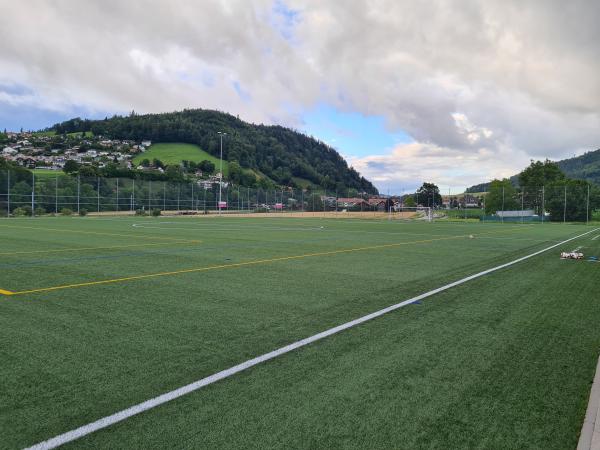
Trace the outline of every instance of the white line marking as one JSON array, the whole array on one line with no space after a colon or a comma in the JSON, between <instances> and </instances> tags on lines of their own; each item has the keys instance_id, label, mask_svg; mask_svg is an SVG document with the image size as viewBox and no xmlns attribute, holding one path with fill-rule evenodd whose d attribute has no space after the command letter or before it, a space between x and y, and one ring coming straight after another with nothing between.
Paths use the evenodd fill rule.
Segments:
<instances>
[{"instance_id":1,"label":"white line marking","mask_svg":"<svg viewBox=\"0 0 600 450\"><path fill-rule=\"evenodd\" d=\"M596 239L600 238L600 234L598 235L597 235L590 240L596 240Z\"/></svg>"},{"instance_id":2,"label":"white line marking","mask_svg":"<svg viewBox=\"0 0 600 450\"><path fill-rule=\"evenodd\" d=\"M329 329L239 364L184 386L105 417L98 420L29 447L25 450L49 450L115 424L128 418L178 398L264 362L285 354L302 347L381 316L388 313L472 280L513 265L538 255L598 230L594 229L551 246L507 263L482 271L409 299Z\"/></svg>"}]
</instances>

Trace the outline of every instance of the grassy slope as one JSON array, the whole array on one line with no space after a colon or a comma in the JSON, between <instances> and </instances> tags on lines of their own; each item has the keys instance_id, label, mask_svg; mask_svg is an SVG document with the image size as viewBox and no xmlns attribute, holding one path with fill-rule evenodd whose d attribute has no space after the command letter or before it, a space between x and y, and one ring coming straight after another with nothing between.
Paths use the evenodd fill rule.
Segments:
<instances>
[{"instance_id":1,"label":"grassy slope","mask_svg":"<svg viewBox=\"0 0 600 450\"><path fill-rule=\"evenodd\" d=\"M292 177L292 180L299 186L304 189L314 185L313 183L306 179L299 177Z\"/></svg>"},{"instance_id":2,"label":"grassy slope","mask_svg":"<svg viewBox=\"0 0 600 450\"><path fill-rule=\"evenodd\" d=\"M39 169L34 169L33 171L37 179L51 178L54 179L57 175L60 176L65 176L66 174L61 170Z\"/></svg>"},{"instance_id":3,"label":"grassy slope","mask_svg":"<svg viewBox=\"0 0 600 450\"><path fill-rule=\"evenodd\" d=\"M124 283L3 298L0 304L1 376L0 396L5 404L0 419L5 447L23 446L67 430L305 336L546 245L548 241L584 231L580 226L503 226L496 224L394 224L298 219L240 220L234 219L178 220L127 219L108 221L92 219L60 218L0 222L3 252L79 247L166 243L162 246L58 253L3 255L0 287L15 290L98 279L354 247L476 234L477 239L456 238L389 248ZM77 447L329 447L333 446L417 448L483 447L490 448L574 448L600 343L597 330L600 309L594 299L596 264L558 260L555 252L440 295L257 368L73 444ZM174 239L203 239L201 244L177 244ZM599 246L600 241L585 240L586 247ZM134 221L152 228L131 228Z\"/></svg>"},{"instance_id":4,"label":"grassy slope","mask_svg":"<svg viewBox=\"0 0 600 450\"><path fill-rule=\"evenodd\" d=\"M139 164L142 160L147 158L151 161L156 158L167 164L178 164L183 160L198 162L204 160L208 160L214 163L217 173L219 169L220 160L201 149L197 145L180 143L159 143L153 145L145 152L136 156L133 160L134 164ZM224 177L228 175L228 162L224 159L223 166Z\"/></svg>"}]
</instances>

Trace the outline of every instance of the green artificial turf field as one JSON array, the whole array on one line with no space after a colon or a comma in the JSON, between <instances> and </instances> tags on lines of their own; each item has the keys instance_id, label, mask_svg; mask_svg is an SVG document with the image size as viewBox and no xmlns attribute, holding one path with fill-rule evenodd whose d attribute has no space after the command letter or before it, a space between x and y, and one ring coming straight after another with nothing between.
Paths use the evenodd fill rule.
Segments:
<instances>
[{"instance_id":1,"label":"green artificial turf field","mask_svg":"<svg viewBox=\"0 0 600 450\"><path fill-rule=\"evenodd\" d=\"M428 223L307 218L242 218L212 217L167 217L5 219L0 221L0 289L16 295L0 295L0 448L20 448L40 442L288 344L475 273L513 260L595 228L577 225L535 224ZM575 449L600 348L600 302L598 298L598 262L559 260L558 253L581 246L586 255L600 255L600 230L512 266L468 282L262 364L65 445L69 448L452 448L514 448Z\"/></svg>"}]
</instances>

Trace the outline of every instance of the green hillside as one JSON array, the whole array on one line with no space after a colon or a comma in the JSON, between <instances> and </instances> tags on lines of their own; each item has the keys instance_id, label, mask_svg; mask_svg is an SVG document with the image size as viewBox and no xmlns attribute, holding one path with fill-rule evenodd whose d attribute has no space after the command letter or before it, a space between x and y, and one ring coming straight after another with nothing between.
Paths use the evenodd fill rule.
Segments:
<instances>
[{"instance_id":1,"label":"green hillside","mask_svg":"<svg viewBox=\"0 0 600 450\"><path fill-rule=\"evenodd\" d=\"M588 152L580 156L558 161L559 168L564 171L567 176L577 179L583 179L598 185L600 185L600 149Z\"/></svg>"},{"instance_id":2,"label":"green hillside","mask_svg":"<svg viewBox=\"0 0 600 450\"><path fill-rule=\"evenodd\" d=\"M220 163L219 158L207 153L198 146L193 144L177 143L159 143L153 145L145 152L140 154L133 159L133 164L139 164L142 160L147 159L151 160L157 159L168 165L172 165L179 164L182 160L192 161L197 163L206 160L210 161L215 165L216 171L219 171ZM229 162L223 159L223 175L227 177L229 170Z\"/></svg>"},{"instance_id":3,"label":"green hillside","mask_svg":"<svg viewBox=\"0 0 600 450\"><path fill-rule=\"evenodd\" d=\"M218 158L220 149L220 132L226 133L223 143L224 160L237 162L243 169L250 170L282 186L301 187L297 183L343 192L348 189L377 194L377 189L348 164L336 150L323 142L289 128L248 123L230 114L211 110L195 109L169 113L121 116L116 116L102 120L74 119L54 125L51 129L58 133L91 132L96 136L117 139L139 141L147 139L155 143L179 143L194 144L214 158Z\"/></svg>"}]
</instances>

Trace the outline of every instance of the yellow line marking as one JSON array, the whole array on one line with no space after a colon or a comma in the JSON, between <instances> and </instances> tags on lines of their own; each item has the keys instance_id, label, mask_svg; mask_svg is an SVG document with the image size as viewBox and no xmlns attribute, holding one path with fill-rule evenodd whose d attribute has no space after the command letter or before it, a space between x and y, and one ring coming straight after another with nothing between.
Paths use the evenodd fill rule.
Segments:
<instances>
[{"instance_id":1,"label":"yellow line marking","mask_svg":"<svg viewBox=\"0 0 600 450\"><path fill-rule=\"evenodd\" d=\"M152 239L164 240L177 241L182 241L187 240L182 238L175 238L160 236L132 234L123 234L103 232L86 231L78 230L63 229L59 229L40 227L18 226L5 225L1 225L0 228L4 227L9 228L23 229L27 229L45 231L52 231L66 233L88 234L97 235L112 236L133 238Z\"/></svg>"},{"instance_id":2,"label":"yellow line marking","mask_svg":"<svg viewBox=\"0 0 600 450\"><path fill-rule=\"evenodd\" d=\"M0 289L0 294L2 295L11 296L9 295L14 295L14 292L6 290L4 290Z\"/></svg>"},{"instance_id":3,"label":"yellow line marking","mask_svg":"<svg viewBox=\"0 0 600 450\"><path fill-rule=\"evenodd\" d=\"M459 235L454 236L413 241L378 245L312 253L249 261L244 262L185 269L175 271L163 272L139 275L95 281L41 288L19 291L15 291L10 295L18 295L51 291L113 283L167 276L189 273L202 272L220 269L236 268L240 267L284 261L295 260L313 257L324 256L363 251L396 247L415 244L426 243L445 240L458 239L469 237L469 235ZM491 234L499 231L480 234Z\"/></svg>"},{"instance_id":4,"label":"yellow line marking","mask_svg":"<svg viewBox=\"0 0 600 450\"><path fill-rule=\"evenodd\" d=\"M200 240L188 240L190 241L176 242L159 243L141 244L136 244L116 246L94 247L87 247L73 248L49 250L22 251L14 252L6 252L0 253L0 256L6 256L26 254L44 254L49 253L70 252L92 250L97 250L116 249L136 247L159 246L170 245L197 244L203 242Z\"/></svg>"}]
</instances>

